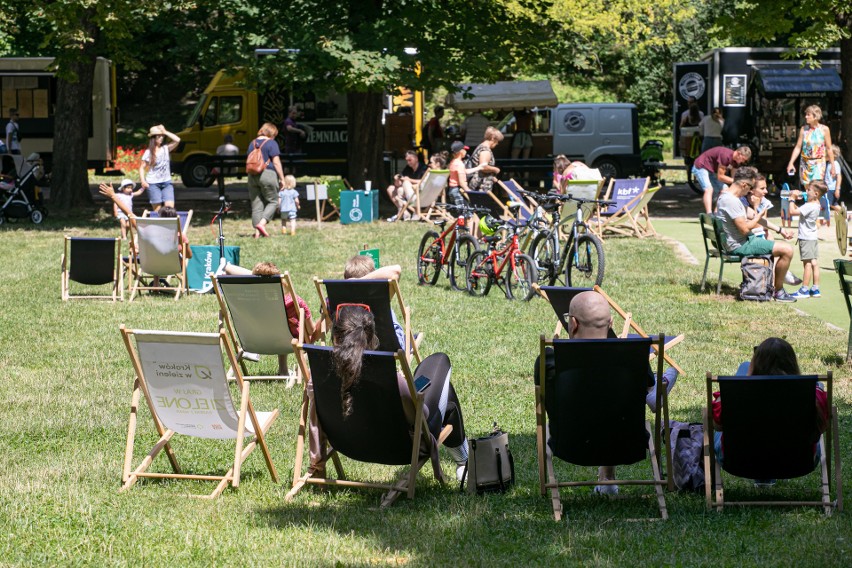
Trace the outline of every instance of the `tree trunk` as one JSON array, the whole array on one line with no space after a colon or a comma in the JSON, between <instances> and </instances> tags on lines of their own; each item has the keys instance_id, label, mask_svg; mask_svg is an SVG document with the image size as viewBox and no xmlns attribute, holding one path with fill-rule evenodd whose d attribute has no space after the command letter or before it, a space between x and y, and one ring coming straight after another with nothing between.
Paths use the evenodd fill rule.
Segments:
<instances>
[{"instance_id":1,"label":"tree trunk","mask_svg":"<svg viewBox=\"0 0 852 568\"><path fill-rule=\"evenodd\" d=\"M92 52L89 56L70 62L66 70L76 75L76 80L72 81L62 78L57 79L57 95L51 182L51 205L60 211L66 213L76 205L93 203L89 188L87 168L88 138L92 116L93 80L97 56Z\"/></svg>"},{"instance_id":2,"label":"tree trunk","mask_svg":"<svg viewBox=\"0 0 852 568\"><path fill-rule=\"evenodd\" d=\"M348 112L348 147L347 151L348 165L348 178L355 188L363 188L364 180L371 180L374 188L384 187L387 183L383 166L384 134L381 121L382 115L382 94L370 92L366 93L351 92L347 94Z\"/></svg>"},{"instance_id":3,"label":"tree trunk","mask_svg":"<svg viewBox=\"0 0 852 568\"><path fill-rule=\"evenodd\" d=\"M844 155L847 161L852 160L852 145L849 141L852 136L852 39L844 39L840 41L841 75L843 84L841 132L840 139L834 143L842 144Z\"/></svg>"}]
</instances>

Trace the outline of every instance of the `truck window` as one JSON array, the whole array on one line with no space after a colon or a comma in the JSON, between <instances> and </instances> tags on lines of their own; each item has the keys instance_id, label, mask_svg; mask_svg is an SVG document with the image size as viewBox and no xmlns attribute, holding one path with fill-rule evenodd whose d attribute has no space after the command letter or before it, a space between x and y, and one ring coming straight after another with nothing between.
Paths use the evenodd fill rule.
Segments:
<instances>
[{"instance_id":1,"label":"truck window","mask_svg":"<svg viewBox=\"0 0 852 568\"><path fill-rule=\"evenodd\" d=\"M239 122L241 118L242 100L242 96L224 96L220 97L213 97L210 102L204 115L204 126L208 127Z\"/></svg>"},{"instance_id":2,"label":"truck window","mask_svg":"<svg viewBox=\"0 0 852 568\"><path fill-rule=\"evenodd\" d=\"M632 126L631 109L626 109L602 108L599 112L599 125L601 134L625 134L631 132Z\"/></svg>"}]
</instances>

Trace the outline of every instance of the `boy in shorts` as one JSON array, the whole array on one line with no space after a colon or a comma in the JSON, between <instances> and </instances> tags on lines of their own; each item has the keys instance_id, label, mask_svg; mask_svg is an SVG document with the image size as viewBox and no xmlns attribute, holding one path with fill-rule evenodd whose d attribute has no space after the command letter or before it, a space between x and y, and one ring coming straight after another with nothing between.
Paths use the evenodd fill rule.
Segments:
<instances>
[{"instance_id":1,"label":"boy in shorts","mask_svg":"<svg viewBox=\"0 0 852 568\"><path fill-rule=\"evenodd\" d=\"M826 194L828 188L824 180L813 180L807 186L805 202L801 207L794 202L802 198L802 191L795 190L791 192L789 208L792 215L799 215L798 240L800 254L804 267L804 271L802 287L796 292L792 296L798 299L820 297L819 280L817 220L819 215L821 198ZM809 288L812 277L814 282Z\"/></svg>"}]
</instances>

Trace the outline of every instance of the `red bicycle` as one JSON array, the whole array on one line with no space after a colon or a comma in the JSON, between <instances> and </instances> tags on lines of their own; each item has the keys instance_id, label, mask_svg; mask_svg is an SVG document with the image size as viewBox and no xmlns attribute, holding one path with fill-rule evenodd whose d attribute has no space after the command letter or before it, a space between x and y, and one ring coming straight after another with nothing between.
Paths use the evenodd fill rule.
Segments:
<instances>
[{"instance_id":1,"label":"red bicycle","mask_svg":"<svg viewBox=\"0 0 852 568\"><path fill-rule=\"evenodd\" d=\"M450 226L445 228L448 221L444 219L433 222L444 231L440 235L435 231L427 231L423 236L419 247L417 261L417 271L419 283L426 285L435 285L442 269L446 271L449 279L451 288L455 290L463 290L467 288L461 278L465 277L468 260L473 253L479 250L479 242L469 234L466 225L466 217L471 213L482 213L481 208L474 207L450 205L446 207L454 213L458 211L458 217Z\"/></svg>"},{"instance_id":2,"label":"red bicycle","mask_svg":"<svg viewBox=\"0 0 852 568\"><path fill-rule=\"evenodd\" d=\"M512 229L512 236L507 245L499 249L497 244L501 237L497 235L484 237L484 241L488 243L488 249L474 252L468 260L467 271L467 289L470 294L476 296L484 296L488 294L492 284L502 287L507 299L521 299L528 302L534 294L533 284L538 282L538 273L535 263L531 257L523 253L519 245L518 231L523 226L518 223L496 224L493 229Z\"/></svg>"}]
</instances>

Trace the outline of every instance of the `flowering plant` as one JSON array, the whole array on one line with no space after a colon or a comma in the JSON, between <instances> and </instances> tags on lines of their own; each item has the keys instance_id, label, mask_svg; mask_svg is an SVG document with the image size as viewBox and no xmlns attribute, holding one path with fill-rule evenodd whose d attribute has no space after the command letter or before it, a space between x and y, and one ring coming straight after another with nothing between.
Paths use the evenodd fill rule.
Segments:
<instances>
[{"instance_id":1,"label":"flowering plant","mask_svg":"<svg viewBox=\"0 0 852 568\"><path fill-rule=\"evenodd\" d=\"M138 171L141 164L141 159L145 150L145 146L135 147L130 147L116 146L116 152L115 167L127 173Z\"/></svg>"}]
</instances>

